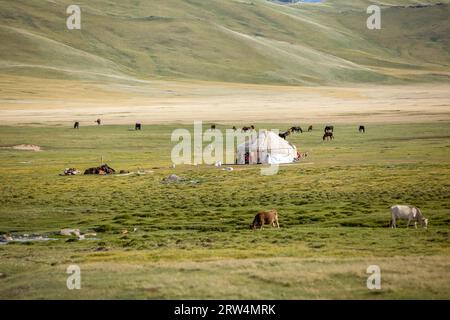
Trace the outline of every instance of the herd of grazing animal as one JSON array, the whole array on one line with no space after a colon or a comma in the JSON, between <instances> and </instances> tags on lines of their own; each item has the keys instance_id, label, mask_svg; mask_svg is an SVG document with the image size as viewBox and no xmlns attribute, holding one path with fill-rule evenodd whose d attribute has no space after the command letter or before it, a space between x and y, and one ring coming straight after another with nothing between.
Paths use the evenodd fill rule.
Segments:
<instances>
[{"instance_id":1,"label":"herd of grazing animal","mask_svg":"<svg viewBox=\"0 0 450 320\"><path fill-rule=\"evenodd\" d=\"M286 131L279 133L280 137L286 140L288 136L289 136L293 133L304 133L303 129L299 126L293 126ZM324 129L323 141L328 140L334 140L333 130L334 132L334 126L327 125ZM241 132L247 132L255 130L255 125L245 126L241 127ZM135 130L139 132L142 128L142 123L135 123ZM78 130L80 126L80 121L75 121L73 128ZM360 133L365 133L365 126L361 125L358 129ZM101 119L99 118L95 120L96 125L101 125ZM307 132L311 132L314 126L310 125L307 130ZM217 125L213 124L211 126L211 130L215 130ZM235 131L237 131L236 125L231 128Z\"/></svg>"},{"instance_id":2,"label":"herd of grazing animal","mask_svg":"<svg viewBox=\"0 0 450 320\"><path fill-rule=\"evenodd\" d=\"M420 209L416 207L407 205L395 205L390 208L391 214L391 218L389 226L396 229L398 219L407 221L406 227L408 228L411 222L413 221L416 229L418 222L425 230L428 226L428 219L424 217ZM252 229L263 229L263 225L271 225L269 226L280 228L278 218L278 214L277 210L273 209L268 211L264 211L257 213L250 227ZM327 125L324 129L324 133L323 140L332 140L333 138L334 126ZM281 138L286 139L292 132L303 133L302 128L298 126L290 128L286 131L279 134ZM242 127L241 131L244 132L255 130L255 126L251 125ZM86 170L85 174L88 173L95 173L93 172L99 168L91 168ZM135 130L141 130L141 123L135 123ZM358 130L361 133L365 133L365 126L361 125ZM74 129L79 129L80 124L77 120L74 124ZM310 132L314 129L310 124L307 131ZM101 125L101 119L97 119L95 122L99 125ZM212 130L216 130L216 125L211 125ZM232 130L237 131L237 129L234 125Z\"/></svg>"},{"instance_id":3,"label":"herd of grazing animal","mask_svg":"<svg viewBox=\"0 0 450 320\"><path fill-rule=\"evenodd\" d=\"M389 226L392 228L396 228L398 220L407 220L406 227L407 229L412 222L414 222L415 229L419 223L422 228L427 229L428 225L428 219L424 217L420 209L414 206L406 205L395 205L390 208L391 214L391 218ZM251 225L250 224L250 229L263 229L263 225L271 225L269 226L280 228L278 218L278 214L277 210L273 209L268 211L264 211L257 213Z\"/></svg>"},{"instance_id":4,"label":"herd of grazing animal","mask_svg":"<svg viewBox=\"0 0 450 320\"><path fill-rule=\"evenodd\" d=\"M135 130L139 131L143 128L142 127L141 123L135 123ZM79 121L75 121L73 127L75 129L79 129L80 125L80 122ZM101 124L101 119L99 118L95 120L95 124L96 122L99 127Z\"/></svg>"},{"instance_id":5,"label":"herd of grazing animal","mask_svg":"<svg viewBox=\"0 0 450 320\"><path fill-rule=\"evenodd\" d=\"M286 140L292 133L304 133L303 129L299 126L294 126L283 132L279 133L280 137ZM333 140L334 138L334 126L332 125L327 125L324 129L323 141L328 140ZM253 125L251 126L246 126L242 127L241 132L245 132L254 130L255 128ZM360 125L358 129L359 133L365 133L365 126L361 125ZM307 132L312 132L314 126L310 125L307 130ZM235 126L233 126L233 130L235 131L237 130ZM211 129L215 129L215 125L214 124L211 128Z\"/></svg>"}]
</instances>

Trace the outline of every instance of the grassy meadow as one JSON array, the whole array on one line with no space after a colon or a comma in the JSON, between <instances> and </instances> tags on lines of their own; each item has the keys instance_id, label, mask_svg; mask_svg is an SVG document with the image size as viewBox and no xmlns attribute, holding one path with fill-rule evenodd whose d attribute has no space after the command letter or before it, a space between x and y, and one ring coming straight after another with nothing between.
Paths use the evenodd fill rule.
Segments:
<instances>
[{"instance_id":1,"label":"grassy meadow","mask_svg":"<svg viewBox=\"0 0 450 320\"><path fill-rule=\"evenodd\" d=\"M421 0L422 7L417 8L417 0L394 0L389 2L369 0L328 0L321 3L305 3L287 6L264 0L180 0L124 1L114 0L78 1L82 14L81 30L70 31L66 27L66 8L74 3L70 0L52 1L26 0L4 1L0 3L0 38L6 50L0 50L0 69L3 74L11 76L35 76L50 86L53 79L65 79L89 81L101 84L112 81L118 83L162 79L216 81L220 82L297 85L341 85L345 83L379 83L388 84L448 81L450 72L448 53L450 47L448 18L450 10L449 0ZM367 6L376 4L383 8L382 29L375 31L366 28Z\"/></svg>"},{"instance_id":2,"label":"grassy meadow","mask_svg":"<svg viewBox=\"0 0 450 320\"><path fill-rule=\"evenodd\" d=\"M145 299L189 298L210 299L250 298L259 299L337 299L352 298L361 299L450 298L450 159L450 127L448 122L423 124L373 124L366 127L366 134L358 134L357 125L339 125L335 127L335 141L322 142L322 124L315 124L313 132L293 135L289 139L302 152L308 152L308 157L299 163L281 166L278 175L261 176L259 166L235 166L232 172L208 165L170 167L171 133L176 128L193 129L187 125L145 125L140 132L123 125L83 126L77 131L68 126L0 126L0 147L33 143L42 147L40 153L0 148L0 234L42 234L58 240L21 243L11 242L0 247L0 294L1 299L57 298L72 299L130 298ZM389 207L397 203L417 205L429 220L429 230L409 228L402 222L396 230L388 228L390 216ZM66 167L74 167L80 170L99 165L101 157L115 170L146 171L144 175L78 176L58 176ZM272 208L279 210L281 228L252 231L248 227L257 211ZM382 289L373 291L366 289L366 268L373 264L380 265L382 274ZM66 267L71 264L80 265L82 277L82 290L66 289ZM63 228L78 228L83 232L97 232L96 239L84 240L56 235ZM163 183L162 179L174 173L187 180L180 183ZM256 124L257 128L286 128L290 125Z\"/></svg>"}]
</instances>

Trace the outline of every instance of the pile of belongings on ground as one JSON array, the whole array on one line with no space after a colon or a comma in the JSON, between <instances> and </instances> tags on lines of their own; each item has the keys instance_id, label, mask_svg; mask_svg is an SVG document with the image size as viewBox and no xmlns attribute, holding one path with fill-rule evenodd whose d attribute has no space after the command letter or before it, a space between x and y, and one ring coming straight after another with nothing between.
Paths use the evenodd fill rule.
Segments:
<instances>
[{"instance_id":1,"label":"pile of belongings on ground","mask_svg":"<svg viewBox=\"0 0 450 320\"><path fill-rule=\"evenodd\" d=\"M96 167L86 169L84 173L85 175L89 174L93 174L104 175L111 174L115 173L115 170L107 165L108 164L103 164L102 166Z\"/></svg>"},{"instance_id":2,"label":"pile of belongings on ground","mask_svg":"<svg viewBox=\"0 0 450 320\"><path fill-rule=\"evenodd\" d=\"M65 168L62 174L60 174L65 176L69 175L75 175L80 174L80 171L74 168Z\"/></svg>"}]
</instances>

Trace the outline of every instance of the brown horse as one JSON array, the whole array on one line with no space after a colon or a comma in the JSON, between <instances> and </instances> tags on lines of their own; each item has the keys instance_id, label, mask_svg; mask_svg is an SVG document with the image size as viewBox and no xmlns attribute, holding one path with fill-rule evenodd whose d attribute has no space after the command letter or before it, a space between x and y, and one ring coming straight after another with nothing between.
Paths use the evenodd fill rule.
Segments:
<instances>
[{"instance_id":1,"label":"brown horse","mask_svg":"<svg viewBox=\"0 0 450 320\"><path fill-rule=\"evenodd\" d=\"M268 224L274 227L280 228L278 221L278 212L274 209L264 212L259 212L255 217L251 225L250 224L250 229L258 229L256 228L263 229L263 224Z\"/></svg>"},{"instance_id":2,"label":"brown horse","mask_svg":"<svg viewBox=\"0 0 450 320\"><path fill-rule=\"evenodd\" d=\"M309 126L307 131L310 132L313 130L313 126L311 125Z\"/></svg>"}]
</instances>

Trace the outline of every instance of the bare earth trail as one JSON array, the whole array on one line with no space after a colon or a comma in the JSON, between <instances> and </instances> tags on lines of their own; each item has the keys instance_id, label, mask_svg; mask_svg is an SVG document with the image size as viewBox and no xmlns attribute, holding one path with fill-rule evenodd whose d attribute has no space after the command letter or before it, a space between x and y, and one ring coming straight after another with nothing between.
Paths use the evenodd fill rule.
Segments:
<instances>
[{"instance_id":1,"label":"bare earth trail","mask_svg":"<svg viewBox=\"0 0 450 320\"><path fill-rule=\"evenodd\" d=\"M450 84L424 84L397 86L368 85L349 87L308 87L251 85L216 83L152 81L118 83L103 85L67 80L47 80L43 82L29 77L0 77L0 120L4 125L19 124L43 124L48 125L69 124L76 120L86 124L92 124L96 117L101 117L105 124L124 124L138 122L151 124L160 123L191 123L197 120L227 123L268 122L333 123L384 123L450 121ZM21 86L21 90L17 90L17 86Z\"/></svg>"}]
</instances>

